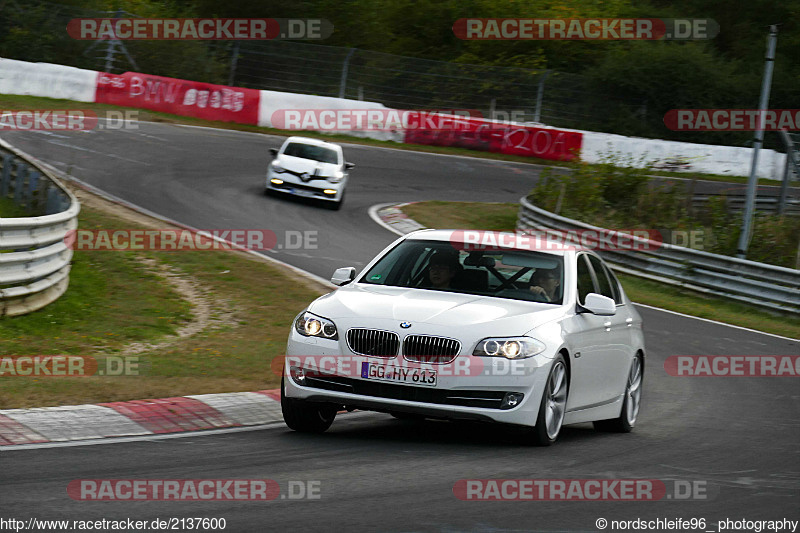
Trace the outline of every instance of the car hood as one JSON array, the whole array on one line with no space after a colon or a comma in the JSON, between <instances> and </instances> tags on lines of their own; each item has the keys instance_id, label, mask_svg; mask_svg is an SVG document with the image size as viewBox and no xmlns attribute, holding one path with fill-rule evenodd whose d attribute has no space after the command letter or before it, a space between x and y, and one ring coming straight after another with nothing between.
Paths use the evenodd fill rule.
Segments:
<instances>
[{"instance_id":1,"label":"car hood","mask_svg":"<svg viewBox=\"0 0 800 533\"><path fill-rule=\"evenodd\" d=\"M306 172L313 175L316 169L319 169L318 175L323 176L332 176L339 168L338 164L325 163L307 159L284 155L280 155L278 159L279 164L285 169L295 173L302 173Z\"/></svg>"},{"instance_id":2,"label":"car hood","mask_svg":"<svg viewBox=\"0 0 800 533\"><path fill-rule=\"evenodd\" d=\"M402 322L448 327L463 327L489 325L495 330L502 329L512 334L520 335L544 323L563 315L563 308L557 305L413 288L386 287L380 286L373 287L357 284L346 286L318 299L309 307L309 311L333 320L340 319L388 320Z\"/></svg>"}]
</instances>

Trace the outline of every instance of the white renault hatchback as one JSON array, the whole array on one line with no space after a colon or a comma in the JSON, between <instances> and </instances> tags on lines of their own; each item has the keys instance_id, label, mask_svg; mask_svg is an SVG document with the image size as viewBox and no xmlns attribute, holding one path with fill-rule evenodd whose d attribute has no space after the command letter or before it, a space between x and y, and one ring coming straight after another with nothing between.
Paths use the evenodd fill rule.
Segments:
<instances>
[{"instance_id":1,"label":"white renault hatchback","mask_svg":"<svg viewBox=\"0 0 800 533\"><path fill-rule=\"evenodd\" d=\"M266 179L266 192L270 193L274 191L323 200L332 208L339 209L343 202L349 171L355 165L345 161L341 146L312 138L294 136L286 139L280 149L270 149L274 158L268 167Z\"/></svg>"},{"instance_id":2,"label":"white renault hatchback","mask_svg":"<svg viewBox=\"0 0 800 533\"><path fill-rule=\"evenodd\" d=\"M329 427L340 409L358 409L385 412L400 418L468 419L521 426L531 441L546 446L557 440L563 424L594 422L596 429L628 432L634 427L640 407L645 351L641 319L609 267L594 252L577 249L544 250L518 235L488 232L488 241L467 231L423 230L398 239L372 260L358 277L352 267L338 269L331 280L341 288L312 302L295 320L289 337L282 381L282 410L286 424L296 431L323 432Z\"/></svg>"}]
</instances>

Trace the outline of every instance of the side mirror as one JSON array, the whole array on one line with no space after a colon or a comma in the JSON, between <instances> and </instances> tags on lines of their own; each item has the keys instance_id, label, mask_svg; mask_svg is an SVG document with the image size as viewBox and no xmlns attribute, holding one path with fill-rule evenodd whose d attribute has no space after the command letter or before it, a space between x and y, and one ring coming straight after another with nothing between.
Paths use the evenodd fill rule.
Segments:
<instances>
[{"instance_id":1,"label":"side mirror","mask_svg":"<svg viewBox=\"0 0 800 533\"><path fill-rule=\"evenodd\" d=\"M345 162L345 169L348 170L349 170L355 167L354 163L349 162Z\"/></svg>"},{"instance_id":2,"label":"side mirror","mask_svg":"<svg viewBox=\"0 0 800 533\"><path fill-rule=\"evenodd\" d=\"M274 148L270 148L269 150L273 157L277 157L279 150L280 149Z\"/></svg>"},{"instance_id":3,"label":"side mirror","mask_svg":"<svg viewBox=\"0 0 800 533\"><path fill-rule=\"evenodd\" d=\"M354 280L355 278L356 269L353 267L344 267L336 270L331 278L331 283L338 286L342 286Z\"/></svg>"},{"instance_id":4,"label":"side mirror","mask_svg":"<svg viewBox=\"0 0 800 533\"><path fill-rule=\"evenodd\" d=\"M589 293L585 299L585 303L581 306L593 314L601 316L612 316L616 314L616 305L613 299L596 293Z\"/></svg>"}]
</instances>

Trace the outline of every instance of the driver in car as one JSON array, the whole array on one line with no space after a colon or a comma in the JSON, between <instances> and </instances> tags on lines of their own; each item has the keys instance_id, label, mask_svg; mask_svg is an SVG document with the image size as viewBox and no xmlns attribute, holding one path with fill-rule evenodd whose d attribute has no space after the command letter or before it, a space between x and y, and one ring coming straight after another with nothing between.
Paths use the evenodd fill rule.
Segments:
<instances>
[{"instance_id":1,"label":"driver in car","mask_svg":"<svg viewBox=\"0 0 800 533\"><path fill-rule=\"evenodd\" d=\"M531 285L530 290L535 293L545 298L547 302L551 302L557 298L557 291L560 284L558 273L555 269L540 269L535 271L531 277Z\"/></svg>"},{"instance_id":2,"label":"driver in car","mask_svg":"<svg viewBox=\"0 0 800 533\"><path fill-rule=\"evenodd\" d=\"M451 288L451 283L453 279L458 273L460 269L460 264L458 260L458 252L453 249L453 252L443 251L438 251L433 254L429 261L429 271L428 275L431 287L437 289L447 289Z\"/></svg>"}]
</instances>

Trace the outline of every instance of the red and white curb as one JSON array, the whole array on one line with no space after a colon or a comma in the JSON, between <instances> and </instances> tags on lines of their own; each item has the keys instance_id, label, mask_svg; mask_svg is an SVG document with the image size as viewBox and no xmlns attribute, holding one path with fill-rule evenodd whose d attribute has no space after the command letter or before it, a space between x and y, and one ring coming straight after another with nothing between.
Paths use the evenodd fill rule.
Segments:
<instances>
[{"instance_id":1,"label":"red and white curb","mask_svg":"<svg viewBox=\"0 0 800 533\"><path fill-rule=\"evenodd\" d=\"M0 448L56 442L83 441L116 437L132 437L262 425L281 421L280 391L276 389L253 392L196 395L180 397L103 403L94 405L86 405L0 410Z\"/></svg>"},{"instance_id":2,"label":"red and white curb","mask_svg":"<svg viewBox=\"0 0 800 533\"><path fill-rule=\"evenodd\" d=\"M400 203L378 204L370 207L368 212L373 221L388 230L398 235L402 236L415 231L427 228L409 217L400 208L417 202L409 202L407 203Z\"/></svg>"}]
</instances>

